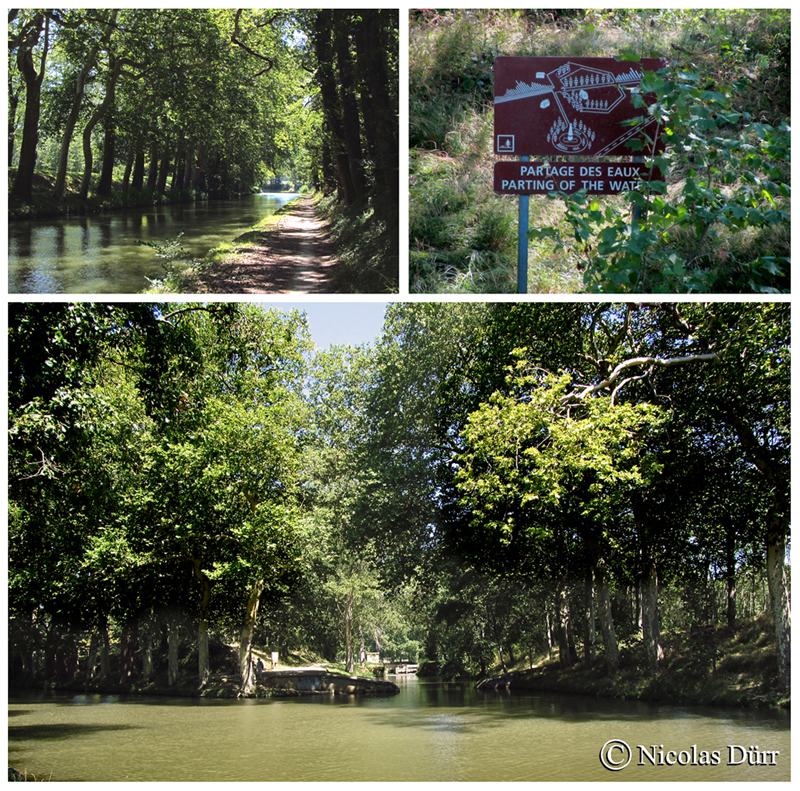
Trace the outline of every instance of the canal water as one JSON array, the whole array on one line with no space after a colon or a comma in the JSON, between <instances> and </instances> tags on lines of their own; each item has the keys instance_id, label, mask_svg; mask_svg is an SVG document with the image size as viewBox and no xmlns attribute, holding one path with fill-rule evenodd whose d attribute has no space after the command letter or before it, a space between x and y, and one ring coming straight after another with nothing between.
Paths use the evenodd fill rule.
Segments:
<instances>
[{"instance_id":1,"label":"canal water","mask_svg":"<svg viewBox=\"0 0 800 791\"><path fill-rule=\"evenodd\" d=\"M471 684L446 683L399 677L400 694L390 699L330 696L232 701L87 695L11 695L9 702L9 766L55 781L265 781L413 782L441 781L790 781L790 718L787 712L696 708L537 693L477 692ZM623 768L608 770L600 761L622 768L628 745L631 761Z\"/></svg>"},{"instance_id":2,"label":"canal water","mask_svg":"<svg viewBox=\"0 0 800 791\"><path fill-rule=\"evenodd\" d=\"M138 293L148 287L147 278L158 279L164 276L163 268L153 249L139 245L138 241L162 243L184 231L180 245L193 256L201 257L218 244L232 240L263 218L299 195L292 193L262 193L227 201L200 201L191 203L123 210L90 215L15 222L9 223L8 289L11 294L43 294Z\"/></svg>"}]
</instances>

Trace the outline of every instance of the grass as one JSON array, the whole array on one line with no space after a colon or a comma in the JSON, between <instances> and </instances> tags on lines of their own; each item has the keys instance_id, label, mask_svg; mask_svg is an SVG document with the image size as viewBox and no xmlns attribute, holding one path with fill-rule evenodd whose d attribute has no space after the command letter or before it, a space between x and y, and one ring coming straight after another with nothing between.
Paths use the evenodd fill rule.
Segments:
<instances>
[{"instance_id":1,"label":"grass","mask_svg":"<svg viewBox=\"0 0 800 791\"><path fill-rule=\"evenodd\" d=\"M779 692L776 652L772 620L764 616L742 620L735 629L721 623L696 633L684 632L666 634L661 638L665 656L658 674L652 676L645 673L644 647L639 643L621 647L621 669L615 674L609 674L599 651L597 661L589 668L582 662L563 670L557 660L550 660L546 654L534 657L535 669L529 670L527 656L512 669L512 688L574 693L616 698L682 704L757 707L779 706L789 709L790 699ZM500 674L498 665L492 672Z\"/></svg>"},{"instance_id":2,"label":"grass","mask_svg":"<svg viewBox=\"0 0 800 791\"><path fill-rule=\"evenodd\" d=\"M436 10L411 11L409 42L409 200L410 289L412 293L512 293L516 290L517 198L493 193L493 61L498 55L553 56L610 56L629 48L644 56L663 55L690 63L710 86L736 85L732 104L760 121L777 126L789 117L789 42L788 11L611 10L564 11ZM682 255L690 257L710 289L733 292L750 290L749 263L764 255L790 256L789 223L739 231L714 226L720 239L710 244L693 229L670 230L665 241ZM584 258L578 250L558 250L550 240L530 241L528 259L528 291L536 293L575 293L585 291ZM530 196L530 227L554 228L570 237L562 200ZM671 195L679 199L686 177L685 169L671 173ZM610 206L629 211L621 196L599 197L601 209ZM789 162L779 163L788 184ZM788 201L778 207L788 211Z\"/></svg>"},{"instance_id":3,"label":"grass","mask_svg":"<svg viewBox=\"0 0 800 791\"><path fill-rule=\"evenodd\" d=\"M318 196L315 200L317 212L330 223L330 235L336 246L339 261L336 272L337 283L340 289L352 293L395 293L399 290L398 209L394 204L383 205L380 201L349 207L337 201L335 195L325 197Z\"/></svg>"}]
</instances>

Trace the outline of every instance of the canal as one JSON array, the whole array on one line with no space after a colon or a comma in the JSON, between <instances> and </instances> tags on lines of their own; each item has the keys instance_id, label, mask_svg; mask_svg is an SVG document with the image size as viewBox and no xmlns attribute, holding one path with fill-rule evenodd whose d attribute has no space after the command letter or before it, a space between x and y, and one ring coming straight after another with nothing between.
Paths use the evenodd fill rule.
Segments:
<instances>
[{"instance_id":1,"label":"canal","mask_svg":"<svg viewBox=\"0 0 800 791\"><path fill-rule=\"evenodd\" d=\"M162 243L184 231L180 245L193 256L201 257L220 243L231 241L264 217L276 211L287 202L297 197L295 193L263 193L231 200L209 201L131 209L88 215L13 222L9 224L8 289L10 294L75 294L138 293L148 287L148 279L158 279L164 276L163 268L153 249L139 245L139 241Z\"/></svg>"},{"instance_id":2,"label":"canal","mask_svg":"<svg viewBox=\"0 0 800 791\"><path fill-rule=\"evenodd\" d=\"M393 698L315 697L239 701L59 694L11 694L9 702L9 766L57 781L269 781L412 782L435 781L790 781L790 718L788 712L697 708L538 693L477 692L472 685L398 677L401 693ZM621 767L629 747L632 758L626 768L613 771L604 768L599 757L605 744L605 761Z\"/></svg>"}]
</instances>

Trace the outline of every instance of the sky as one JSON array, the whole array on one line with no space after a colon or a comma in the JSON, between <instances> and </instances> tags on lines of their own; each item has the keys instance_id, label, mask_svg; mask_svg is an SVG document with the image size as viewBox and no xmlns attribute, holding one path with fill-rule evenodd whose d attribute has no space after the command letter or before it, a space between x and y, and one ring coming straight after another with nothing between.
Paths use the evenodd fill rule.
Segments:
<instances>
[{"instance_id":1,"label":"sky","mask_svg":"<svg viewBox=\"0 0 800 791\"><path fill-rule=\"evenodd\" d=\"M306 303L300 302L263 303L265 307L274 307L280 310L296 308L306 313L311 336L319 350L325 350L331 345L341 345L348 344L353 346L372 342L377 338L383 325L384 313L388 302L322 302Z\"/></svg>"}]
</instances>

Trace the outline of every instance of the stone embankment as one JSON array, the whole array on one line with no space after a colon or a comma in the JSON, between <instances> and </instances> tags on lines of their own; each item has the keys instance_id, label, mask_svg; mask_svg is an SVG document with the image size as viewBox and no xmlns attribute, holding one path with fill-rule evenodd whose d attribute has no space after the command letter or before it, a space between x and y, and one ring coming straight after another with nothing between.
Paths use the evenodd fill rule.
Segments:
<instances>
[{"instance_id":1,"label":"stone embankment","mask_svg":"<svg viewBox=\"0 0 800 791\"><path fill-rule=\"evenodd\" d=\"M259 692L264 691L273 696L294 696L319 694L394 695L399 693L399 687L392 682L376 679L332 673L322 668L265 671L258 676L257 687Z\"/></svg>"}]
</instances>

